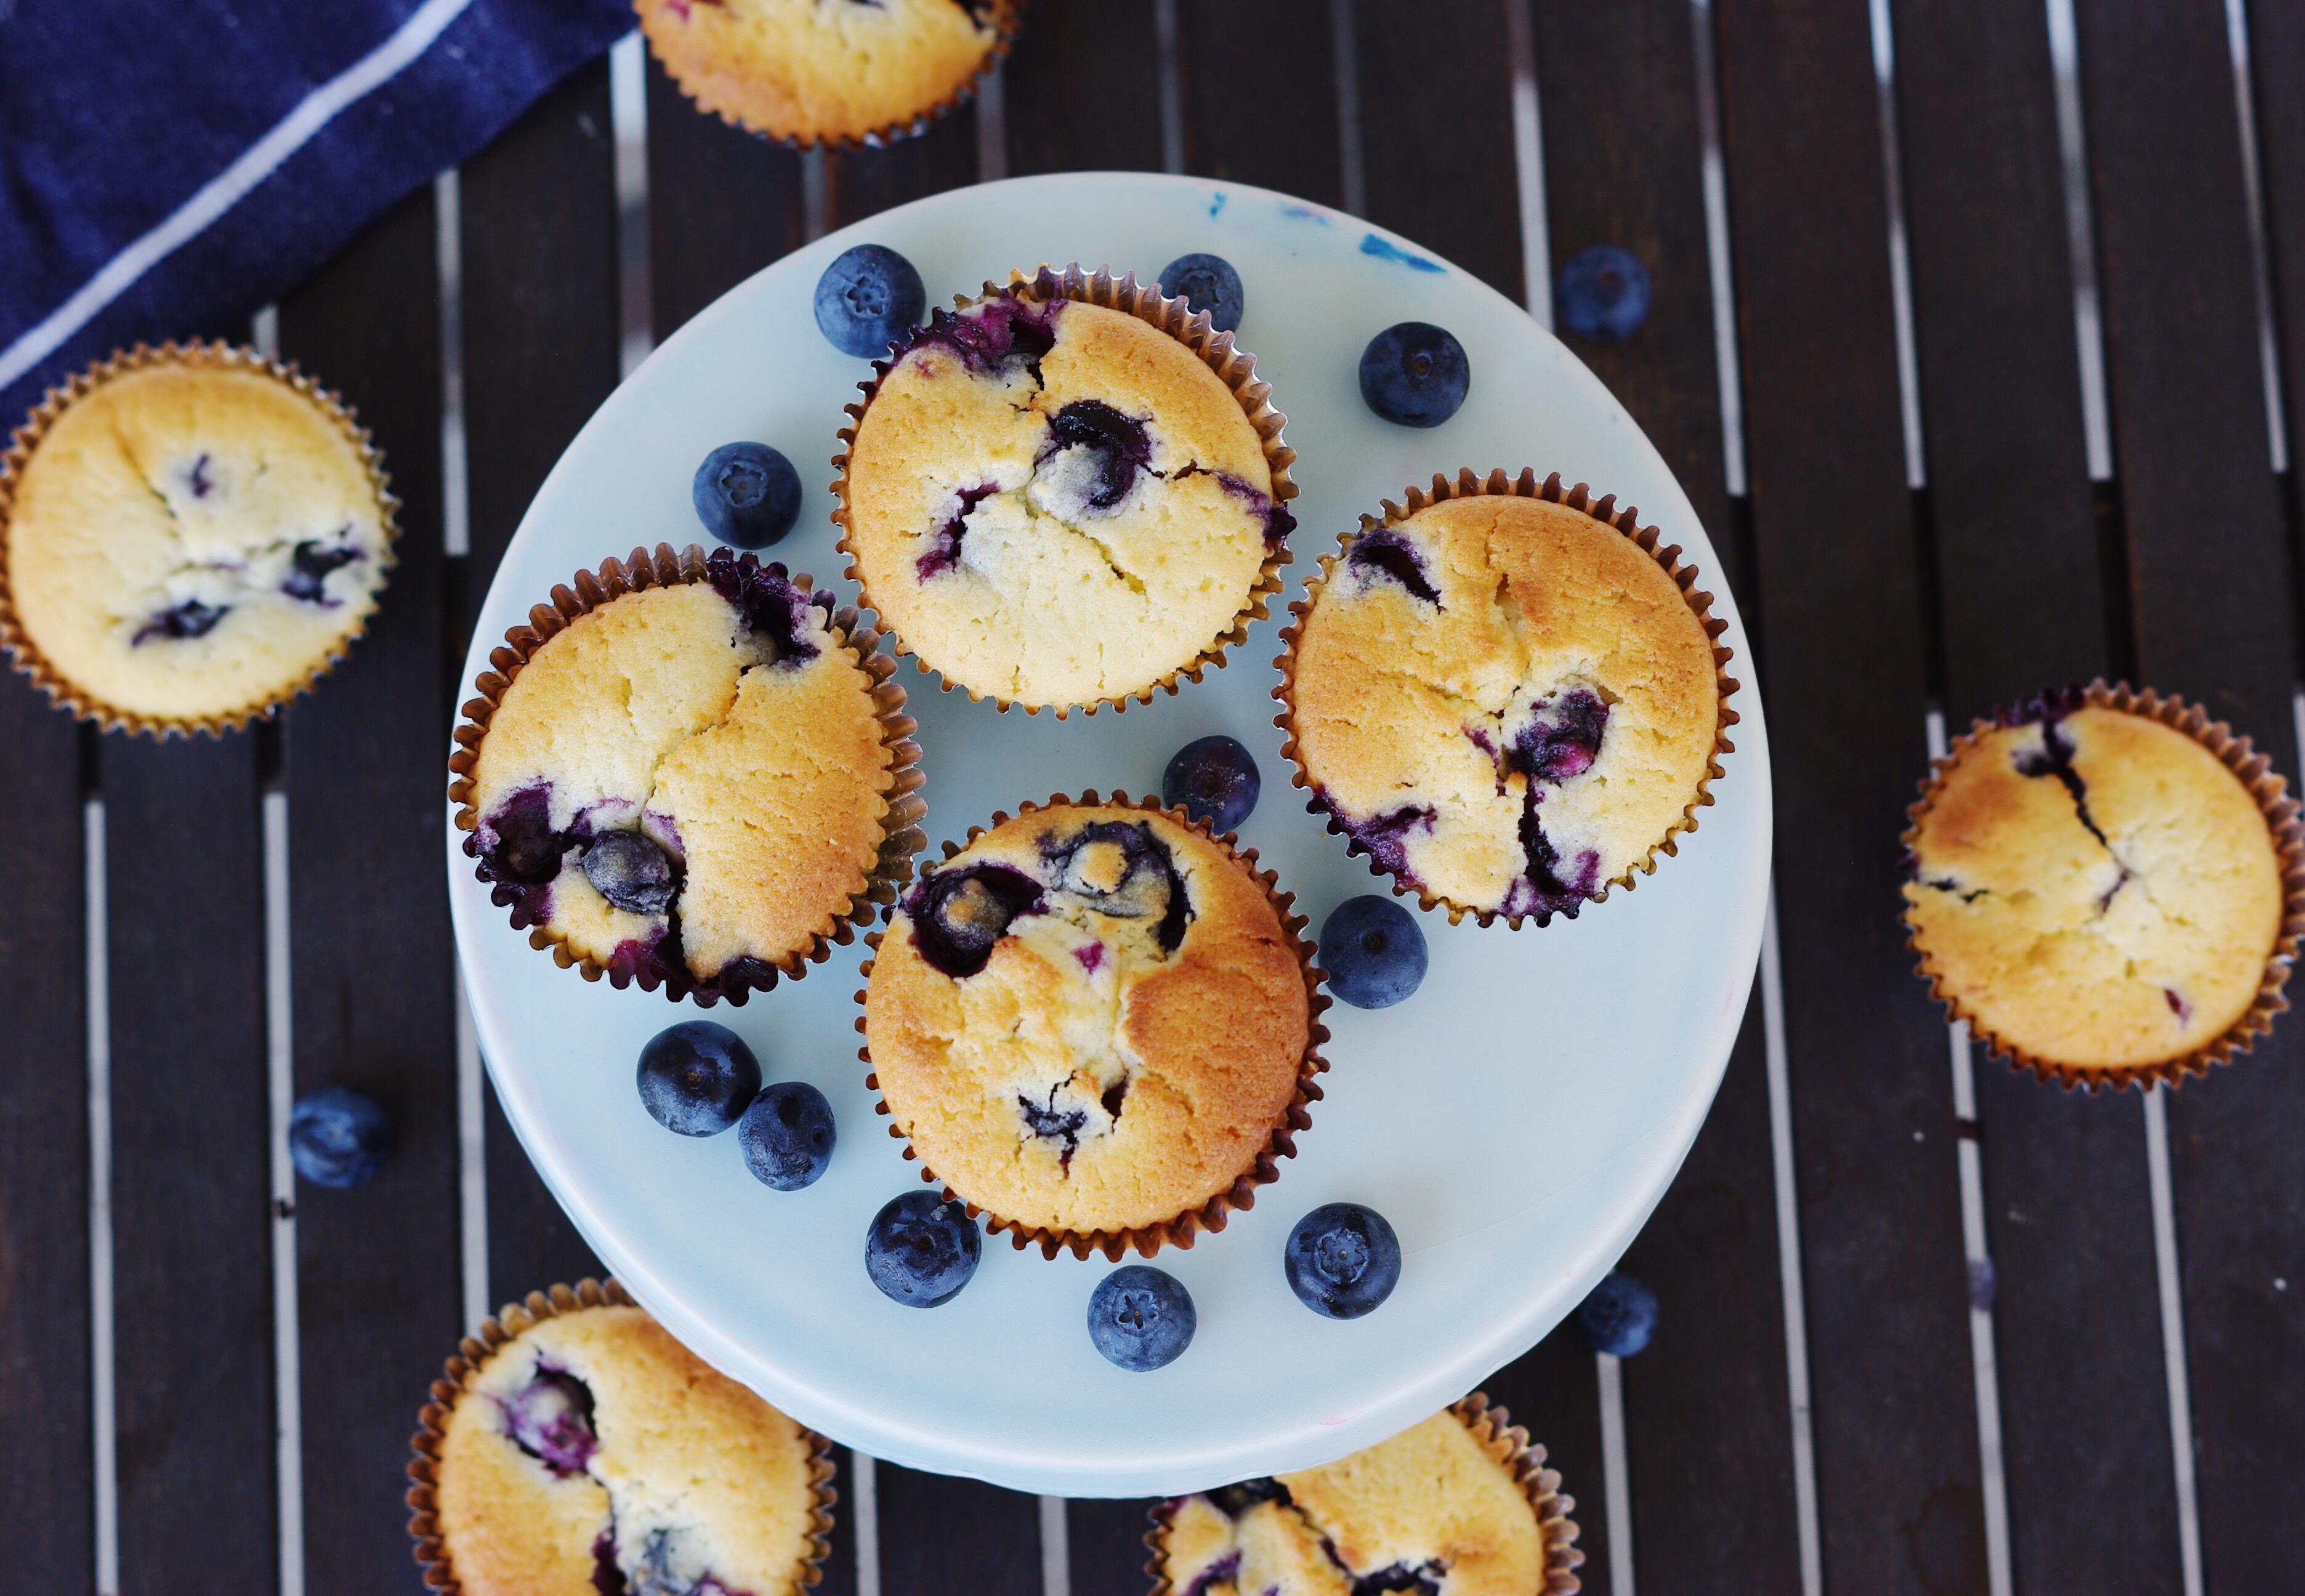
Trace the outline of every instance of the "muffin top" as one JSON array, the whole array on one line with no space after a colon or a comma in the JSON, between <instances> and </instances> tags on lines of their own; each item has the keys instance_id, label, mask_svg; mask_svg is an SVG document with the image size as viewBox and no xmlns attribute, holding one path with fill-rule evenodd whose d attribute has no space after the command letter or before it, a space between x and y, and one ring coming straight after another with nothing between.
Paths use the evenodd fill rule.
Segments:
<instances>
[{"instance_id":1,"label":"muffin top","mask_svg":"<svg viewBox=\"0 0 2305 1596\"><path fill-rule=\"evenodd\" d=\"M1083 301L999 297L954 314L940 311L893 362L863 413L846 465L847 548L873 608L922 660L973 693L1033 706L1091 705L1147 689L1194 664L1249 606L1265 562L1295 523L1277 502L1262 441L1230 388L1187 346L1135 316Z\"/></svg>"},{"instance_id":2,"label":"muffin top","mask_svg":"<svg viewBox=\"0 0 2305 1596\"><path fill-rule=\"evenodd\" d=\"M245 715L289 696L361 630L384 579L390 531L386 505L361 446L331 406L261 366L162 362L116 374L71 403L39 437L20 475L0 534L18 627L52 669L90 699L129 715L197 722Z\"/></svg>"},{"instance_id":3,"label":"muffin top","mask_svg":"<svg viewBox=\"0 0 2305 1596\"><path fill-rule=\"evenodd\" d=\"M1543 499L1491 494L1442 499L1353 539L1304 616L1293 655L1296 755L1317 797L1378 866L1449 904L1509 916L1569 914L1644 863L1673 830L1685 828L1716 743L1721 707L1711 640L1672 577L1631 539L1584 512Z\"/></svg>"},{"instance_id":4,"label":"muffin top","mask_svg":"<svg viewBox=\"0 0 2305 1596\"><path fill-rule=\"evenodd\" d=\"M1452 1413L1444 1410L1382 1443L1323 1467L1184 1498L1172 1507L1160 1559L1171 1591L1216 1596L1349 1596L1357 1591L1425 1591L1436 1596L1527 1596L1544 1585L1544 1546L1535 1511L1510 1469Z\"/></svg>"},{"instance_id":5,"label":"muffin top","mask_svg":"<svg viewBox=\"0 0 2305 1596\"><path fill-rule=\"evenodd\" d=\"M2084 1070L2151 1065L2180 1057L2210 1043L2251 1008L2280 932L2284 896L2279 862L2263 811L2233 770L2191 736L2146 717L2104 707L2040 706L2037 719L1986 729L1960 745L1909 834L1906 915L1925 965L1959 1010L2003 1041L2041 1060Z\"/></svg>"},{"instance_id":6,"label":"muffin top","mask_svg":"<svg viewBox=\"0 0 2305 1596\"><path fill-rule=\"evenodd\" d=\"M813 1440L804 1430L748 1390L703 1364L638 1307L608 1304L544 1318L497 1350L470 1379L447 1415L434 1477L438 1532L455 1578L469 1596L598 1596L601 1592L724 1592L770 1596L799 1592L814 1548Z\"/></svg>"},{"instance_id":7,"label":"muffin top","mask_svg":"<svg viewBox=\"0 0 2305 1596\"><path fill-rule=\"evenodd\" d=\"M871 972L865 1010L870 1057L889 1111L929 1168L969 1202L1006 1220L1058 1234L1111 1234L1174 1219L1233 1186L1286 1122L1310 1037L1307 979L1271 895L1227 849L1170 817L1119 805L1062 804L1004 821L918 881L896 911Z\"/></svg>"},{"instance_id":8,"label":"muffin top","mask_svg":"<svg viewBox=\"0 0 2305 1596\"><path fill-rule=\"evenodd\" d=\"M1014 0L637 0L640 24L672 77L706 110L717 112L756 132L804 144L856 142L875 135L899 135L970 86L1013 21Z\"/></svg>"},{"instance_id":9,"label":"muffin top","mask_svg":"<svg viewBox=\"0 0 2305 1596\"><path fill-rule=\"evenodd\" d=\"M543 925L593 964L685 991L769 984L770 966L808 950L851 906L878 860L894 777L869 675L829 621L830 596L810 598L777 566L720 551L705 563L709 581L638 589L581 615L539 648L506 690L476 753L471 802L479 823L467 846L519 924Z\"/></svg>"}]
</instances>

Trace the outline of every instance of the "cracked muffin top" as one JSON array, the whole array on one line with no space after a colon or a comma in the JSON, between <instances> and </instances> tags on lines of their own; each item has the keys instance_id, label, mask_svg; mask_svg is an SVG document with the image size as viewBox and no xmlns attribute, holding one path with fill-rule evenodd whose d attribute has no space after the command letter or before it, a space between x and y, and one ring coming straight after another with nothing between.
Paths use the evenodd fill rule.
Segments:
<instances>
[{"instance_id":1,"label":"cracked muffin top","mask_svg":"<svg viewBox=\"0 0 2305 1596\"><path fill-rule=\"evenodd\" d=\"M1016 0L637 0L639 23L669 74L699 106L761 134L802 145L856 143L900 137L969 90L1014 21Z\"/></svg>"},{"instance_id":2,"label":"cracked muffin top","mask_svg":"<svg viewBox=\"0 0 2305 1596\"><path fill-rule=\"evenodd\" d=\"M2146 717L2096 705L2070 709L2044 700L2023 723L1989 727L1961 742L1908 835L1906 915L1925 968L1960 1012L2002 1041L2041 1060L2083 1070L2146 1065L2178 1058L2210 1043L2251 1008L2279 935L2284 897L2278 857L2259 804L2229 768L2191 736Z\"/></svg>"},{"instance_id":3,"label":"cracked muffin top","mask_svg":"<svg viewBox=\"0 0 2305 1596\"><path fill-rule=\"evenodd\" d=\"M1569 914L1645 863L1672 831L1684 828L1715 747L1722 709L1712 646L1702 622L1658 561L1608 522L1549 500L1488 493L1441 500L1352 539L1304 616L1291 656L1296 756L1316 797L1378 868L1451 905L1507 916Z\"/></svg>"},{"instance_id":4,"label":"cracked muffin top","mask_svg":"<svg viewBox=\"0 0 2305 1596\"><path fill-rule=\"evenodd\" d=\"M497 1350L465 1383L446 1421L434 1479L438 1532L457 1583L469 1596L782 1596L802 1591L814 1548L813 1438L787 1416L699 1361L640 1308L608 1304L544 1318Z\"/></svg>"},{"instance_id":5,"label":"cracked muffin top","mask_svg":"<svg viewBox=\"0 0 2305 1596\"><path fill-rule=\"evenodd\" d=\"M1082 1235L1152 1227L1197 1209L1251 1169L1288 1118L1310 1035L1307 978L1271 894L1226 848L1170 817L1121 805L1062 804L1004 821L916 883L901 902L874 960L865 999L868 1052L888 1108L928 1168L972 1205L1021 1226Z\"/></svg>"},{"instance_id":6,"label":"cracked muffin top","mask_svg":"<svg viewBox=\"0 0 2305 1596\"><path fill-rule=\"evenodd\" d=\"M594 966L672 991L717 994L770 984L778 963L805 953L846 914L879 861L895 778L869 675L831 623L829 595L808 596L776 566L717 550L705 564L706 580L630 591L579 616L538 648L503 693L472 763L471 802L479 822L466 846L519 925L539 925Z\"/></svg>"},{"instance_id":7,"label":"cracked muffin top","mask_svg":"<svg viewBox=\"0 0 2305 1596\"><path fill-rule=\"evenodd\" d=\"M1471 1432L1453 1412L1443 1411L1380 1444L1333 1464L1180 1499L1172 1505L1157 1559L1171 1591L1181 1596L1376 1596L1382 1592L1416 1592L1422 1596L1528 1596L1544 1583L1544 1545L1536 1513L1509 1465Z\"/></svg>"},{"instance_id":8,"label":"cracked muffin top","mask_svg":"<svg viewBox=\"0 0 2305 1596\"><path fill-rule=\"evenodd\" d=\"M1187 345L1129 313L1061 298L1042 304L1001 294L956 313L938 312L896 359L863 410L846 465L847 548L872 608L921 660L972 693L1041 708L1114 702L1170 679L1212 650L1250 604L1265 562L1295 523L1277 502L1263 445L1231 389Z\"/></svg>"},{"instance_id":9,"label":"cracked muffin top","mask_svg":"<svg viewBox=\"0 0 2305 1596\"><path fill-rule=\"evenodd\" d=\"M162 363L123 370L69 403L39 437L20 474L0 534L18 627L53 670L88 697L126 715L196 724L244 717L290 697L361 632L384 580L391 530L387 504L350 421L327 402L248 357L246 364Z\"/></svg>"}]
</instances>

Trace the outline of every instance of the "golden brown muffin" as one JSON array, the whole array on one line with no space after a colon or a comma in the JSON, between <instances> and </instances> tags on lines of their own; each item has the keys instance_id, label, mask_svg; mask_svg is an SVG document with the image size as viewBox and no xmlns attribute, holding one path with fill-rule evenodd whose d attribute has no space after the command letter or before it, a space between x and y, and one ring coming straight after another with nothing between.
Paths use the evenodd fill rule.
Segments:
<instances>
[{"instance_id":1,"label":"golden brown muffin","mask_svg":"<svg viewBox=\"0 0 2305 1596\"><path fill-rule=\"evenodd\" d=\"M829 595L810 596L807 578L718 550L686 580L628 591L581 613L537 648L504 690L470 753L468 785L458 788L474 823L465 846L518 926L533 926L588 968L702 999L771 985L841 923L880 872L884 843L911 812L897 808L897 763L913 752L886 717L856 642L835 624Z\"/></svg>"},{"instance_id":2,"label":"golden brown muffin","mask_svg":"<svg viewBox=\"0 0 2305 1596\"><path fill-rule=\"evenodd\" d=\"M1269 885L1221 843L1174 816L1123 804L1059 802L997 824L920 879L897 909L875 956L864 1000L868 1054L888 1111L932 1176L1019 1235L1076 1237L1144 1233L1270 1176L1270 1150L1303 1120L1299 1080L1319 1067L1307 955Z\"/></svg>"},{"instance_id":3,"label":"golden brown muffin","mask_svg":"<svg viewBox=\"0 0 2305 1596\"><path fill-rule=\"evenodd\" d=\"M540 1320L503 1345L465 1380L442 1424L430 1482L440 1557L467 1596L598 1596L600 1592L720 1592L773 1596L800 1592L817 1555L816 1439L743 1387L705 1366L638 1307L599 1304Z\"/></svg>"},{"instance_id":4,"label":"golden brown muffin","mask_svg":"<svg viewBox=\"0 0 2305 1596\"><path fill-rule=\"evenodd\" d=\"M1591 508L1505 490L1501 472L1484 491L1467 473L1458 494L1365 522L1307 600L1284 665L1300 777L1372 865L1451 909L1506 917L1568 915L1646 869L1675 831L1691 829L1728 715L1707 623L1656 555L1612 522L1607 501Z\"/></svg>"},{"instance_id":5,"label":"golden brown muffin","mask_svg":"<svg viewBox=\"0 0 2305 1596\"><path fill-rule=\"evenodd\" d=\"M931 119L963 104L1015 29L1016 0L634 0L642 29L674 81L703 109L754 132L795 145L880 144L923 130Z\"/></svg>"},{"instance_id":6,"label":"golden brown muffin","mask_svg":"<svg viewBox=\"0 0 2305 1596\"><path fill-rule=\"evenodd\" d=\"M2207 1048L2252 1011L2284 927L2284 874L2264 809L2232 768L2198 739L2156 718L2071 695L2046 698L1961 740L1913 817L1904 894L1914 944L1940 995L2003 1051L2083 1073L2163 1064Z\"/></svg>"},{"instance_id":7,"label":"golden brown muffin","mask_svg":"<svg viewBox=\"0 0 2305 1596\"><path fill-rule=\"evenodd\" d=\"M1063 296L1040 302L1008 291L950 314L940 310L898 351L861 412L840 489L855 576L901 647L974 696L1062 710L1144 695L1217 653L1260 600L1294 520L1280 504L1263 440L1231 387L1187 344L1129 311Z\"/></svg>"},{"instance_id":8,"label":"golden brown muffin","mask_svg":"<svg viewBox=\"0 0 2305 1596\"><path fill-rule=\"evenodd\" d=\"M374 609L389 560L393 505L364 435L330 395L260 356L217 344L121 356L49 399L0 473L0 636L51 692L86 716L157 730L238 725L293 697L340 658Z\"/></svg>"},{"instance_id":9,"label":"golden brown muffin","mask_svg":"<svg viewBox=\"0 0 2305 1596\"><path fill-rule=\"evenodd\" d=\"M1428 1592L1432 1596L1527 1596L1544 1589L1574 1591L1578 1582L1565 1571L1578 1559L1566 1549L1576 1532L1561 1519L1542 1520L1521 1476L1517 1448L1480 1419L1468 1419L1455 1408L1437 1413L1388 1440L1328 1465L1177 1500L1163 1508L1153 1566L1166 1592L1217 1596L1350 1596L1355 1589Z\"/></svg>"}]
</instances>

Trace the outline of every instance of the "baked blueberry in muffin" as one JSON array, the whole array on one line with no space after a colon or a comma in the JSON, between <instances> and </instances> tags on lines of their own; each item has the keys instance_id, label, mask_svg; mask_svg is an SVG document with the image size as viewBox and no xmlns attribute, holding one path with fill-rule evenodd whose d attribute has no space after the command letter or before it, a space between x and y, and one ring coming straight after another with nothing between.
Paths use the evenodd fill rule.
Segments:
<instances>
[{"instance_id":1,"label":"baked blueberry in muffin","mask_svg":"<svg viewBox=\"0 0 2305 1596\"><path fill-rule=\"evenodd\" d=\"M1580 488L1562 502L1555 479L1541 496L1527 472L1518 483L1435 480L1435 500L1411 494L1411 509L1365 522L1303 605L1292 634L1284 688L1300 781L1373 866L1451 910L1513 919L1569 914L1652 863L1675 832L1693 828L1729 713L1708 623L1684 590L1694 573L1672 573L1605 501L1587 505Z\"/></svg>"},{"instance_id":2,"label":"baked blueberry in muffin","mask_svg":"<svg viewBox=\"0 0 2305 1596\"><path fill-rule=\"evenodd\" d=\"M1280 501L1289 492L1242 401L1195 349L1135 313L1021 283L956 312L939 311L899 349L859 413L839 489L853 571L901 647L974 696L1061 709L1144 696L1221 650L1271 590L1293 520Z\"/></svg>"},{"instance_id":3,"label":"baked blueberry in muffin","mask_svg":"<svg viewBox=\"0 0 2305 1596\"><path fill-rule=\"evenodd\" d=\"M798 146L880 144L915 132L967 98L1016 28L1016 0L637 0L640 26L671 77L700 106L752 132Z\"/></svg>"},{"instance_id":4,"label":"baked blueberry in muffin","mask_svg":"<svg viewBox=\"0 0 2305 1596\"><path fill-rule=\"evenodd\" d=\"M867 1050L886 1108L929 1171L998 1225L1044 1242L1147 1232L1224 1197L1238 1206L1247 1180L1271 1178L1271 1155L1303 1121L1299 1079L1318 1066L1306 952L1269 887L1224 845L1166 813L1084 800L1000 820L920 880L904 897L878 948L864 996Z\"/></svg>"},{"instance_id":5,"label":"baked blueberry in muffin","mask_svg":"<svg viewBox=\"0 0 2305 1596\"><path fill-rule=\"evenodd\" d=\"M539 646L505 688L469 763L473 832L465 844L498 902L588 968L706 1001L772 985L778 969L791 974L884 873L883 844L906 815L896 800L902 723L885 723L874 678L824 596L776 565L717 550L685 580L630 590L583 612Z\"/></svg>"},{"instance_id":6,"label":"baked blueberry in muffin","mask_svg":"<svg viewBox=\"0 0 2305 1596\"><path fill-rule=\"evenodd\" d=\"M542 1319L504 1344L466 1379L442 1425L432 1491L444 1562L467 1596L797 1596L817 1556L816 1439L749 1391L705 1366L638 1307L603 1304Z\"/></svg>"},{"instance_id":7,"label":"baked blueberry in muffin","mask_svg":"<svg viewBox=\"0 0 2305 1596\"><path fill-rule=\"evenodd\" d=\"M1973 730L1939 770L1907 834L1906 921L1936 992L1999 1049L2082 1075L2152 1065L2187 1057L2215 1043L2255 1008L2284 930L2284 871L2264 809L2232 768L2198 737L2095 688L2045 697Z\"/></svg>"}]
</instances>

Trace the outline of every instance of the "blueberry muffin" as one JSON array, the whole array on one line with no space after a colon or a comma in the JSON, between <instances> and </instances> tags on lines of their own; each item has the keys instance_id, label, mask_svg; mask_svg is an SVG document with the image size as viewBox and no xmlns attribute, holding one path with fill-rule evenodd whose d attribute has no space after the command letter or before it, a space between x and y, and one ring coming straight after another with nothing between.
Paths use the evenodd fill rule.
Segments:
<instances>
[{"instance_id":1,"label":"blueberry muffin","mask_svg":"<svg viewBox=\"0 0 2305 1596\"><path fill-rule=\"evenodd\" d=\"M2292 809L2258 757L2177 703L2098 685L2045 698L1976 726L1939 766L1907 833L1906 922L1935 992L1993 1045L2045 1073L2113 1081L2200 1054L2243 1026L2242 1045L2276 1003L2295 937L2284 870L2293 867Z\"/></svg>"},{"instance_id":2,"label":"blueberry muffin","mask_svg":"<svg viewBox=\"0 0 2305 1596\"><path fill-rule=\"evenodd\" d=\"M1005 53L1016 20L1016 0L634 0L641 27L668 73L702 110L717 113L731 123L794 146L880 144L923 130L930 121L963 104L998 56Z\"/></svg>"},{"instance_id":3,"label":"blueberry muffin","mask_svg":"<svg viewBox=\"0 0 2305 1596\"><path fill-rule=\"evenodd\" d=\"M451 1363L452 1380L434 1388L447 1404L425 1412L415 1499L429 1494L430 1522L419 1506L419 1556L471 1596L792 1596L812 1583L829 1524L830 1464L820 1439L690 1354L641 1309L591 1294L588 1306L563 1288L560 1303L532 1297L542 1317L507 1308L504 1319L524 1326L472 1362Z\"/></svg>"},{"instance_id":4,"label":"blueberry muffin","mask_svg":"<svg viewBox=\"0 0 2305 1596\"><path fill-rule=\"evenodd\" d=\"M897 351L856 415L838 492L852 573L900 647L975 697L1059 709L1144 698L1215 658L1263 612L1293 524L1280 423L1229 337L1186 324L1181 303L1070 267L1063 279L1042 275L932 318Z\"/></svg>"},{"instance_id":5,"label":"blueberry muffin","mask_svg":"<svg viewBox=\"0 0 2305 1596\"><path fill-rule=\"evenodd\" d=\"M347 411L305 378L251 352L221 345L137 349L50 393L0 465L0 640L50 695L88 718L161 733L240 726L286 701L325 673L364 627L384 581L395 526L378 458Z\"/></svg>"},{"instance_id":6,"label":"blueberry muffin","mask_svg":"<svg viewBox=\"0 0 2305 1596\"><path fill-rule=\"evenodd\" d=\"M1273 1178L1273 1156L1289 1154L1318 1071L1315 979L1286 898L1254 864L1181 817L1089 794L996 821L920 879L902 900L877 948L863 998L868 1057L887 1112L928 1173L1024 1244L1150 1252L1249 1204L1250 1187Z\"/></svg>"},{"instance_id":7,"label":"blueberry muffin","mask_svg":"<svg viewBox=\"0 0 2305 1596\"><path fill-rule=\"evenodd\" d=\"M710 1002L797 974L873 902L888 901L917 840L916 753L886 658L803 577L725 550L676 557L665 548L579 578L583 595L559 590L562 612L538 611L552 630L509 634L526 648L509 679L484 677L455 761L467 850L516 925L588 973Z\"/></svg>"},{"instance_id":8,"label":"blueberry muffin","mask_svg":"<svg viewBox=\"0 0 2305 1596\"><path fill-rule=\"evenodd\" d=\"M1674 834L1693 828L1734 717L1707 595L1689 590L1695 574L1632 515L1524 471L1516 483L1496 471L1484 484L1467 472L1362 523L1297 609L1280 690L1297 778L1356 850L1426 903L1481 919L1569 916L1675 850Z\"/></svg>"},{"instance_id":9,"label":"blueberry muffin","mask_svg":"<svg viewBox=\"0 0 2305 1596\"><path fill-rule=\"evenodd\" d=\"M1559 1476L1541 1467L1544 1454L1477 1396L1338 1463L1173 1500L1159 1509L1152 1540L1156 1596L1352 1596L1385 1592L1425 1592L1425 1596L1530 1596L1531 1592L1576 1592L1576 1526L1565 1517L1571 1501L1556 1494Z\"/></svg>"}]
</instances>

